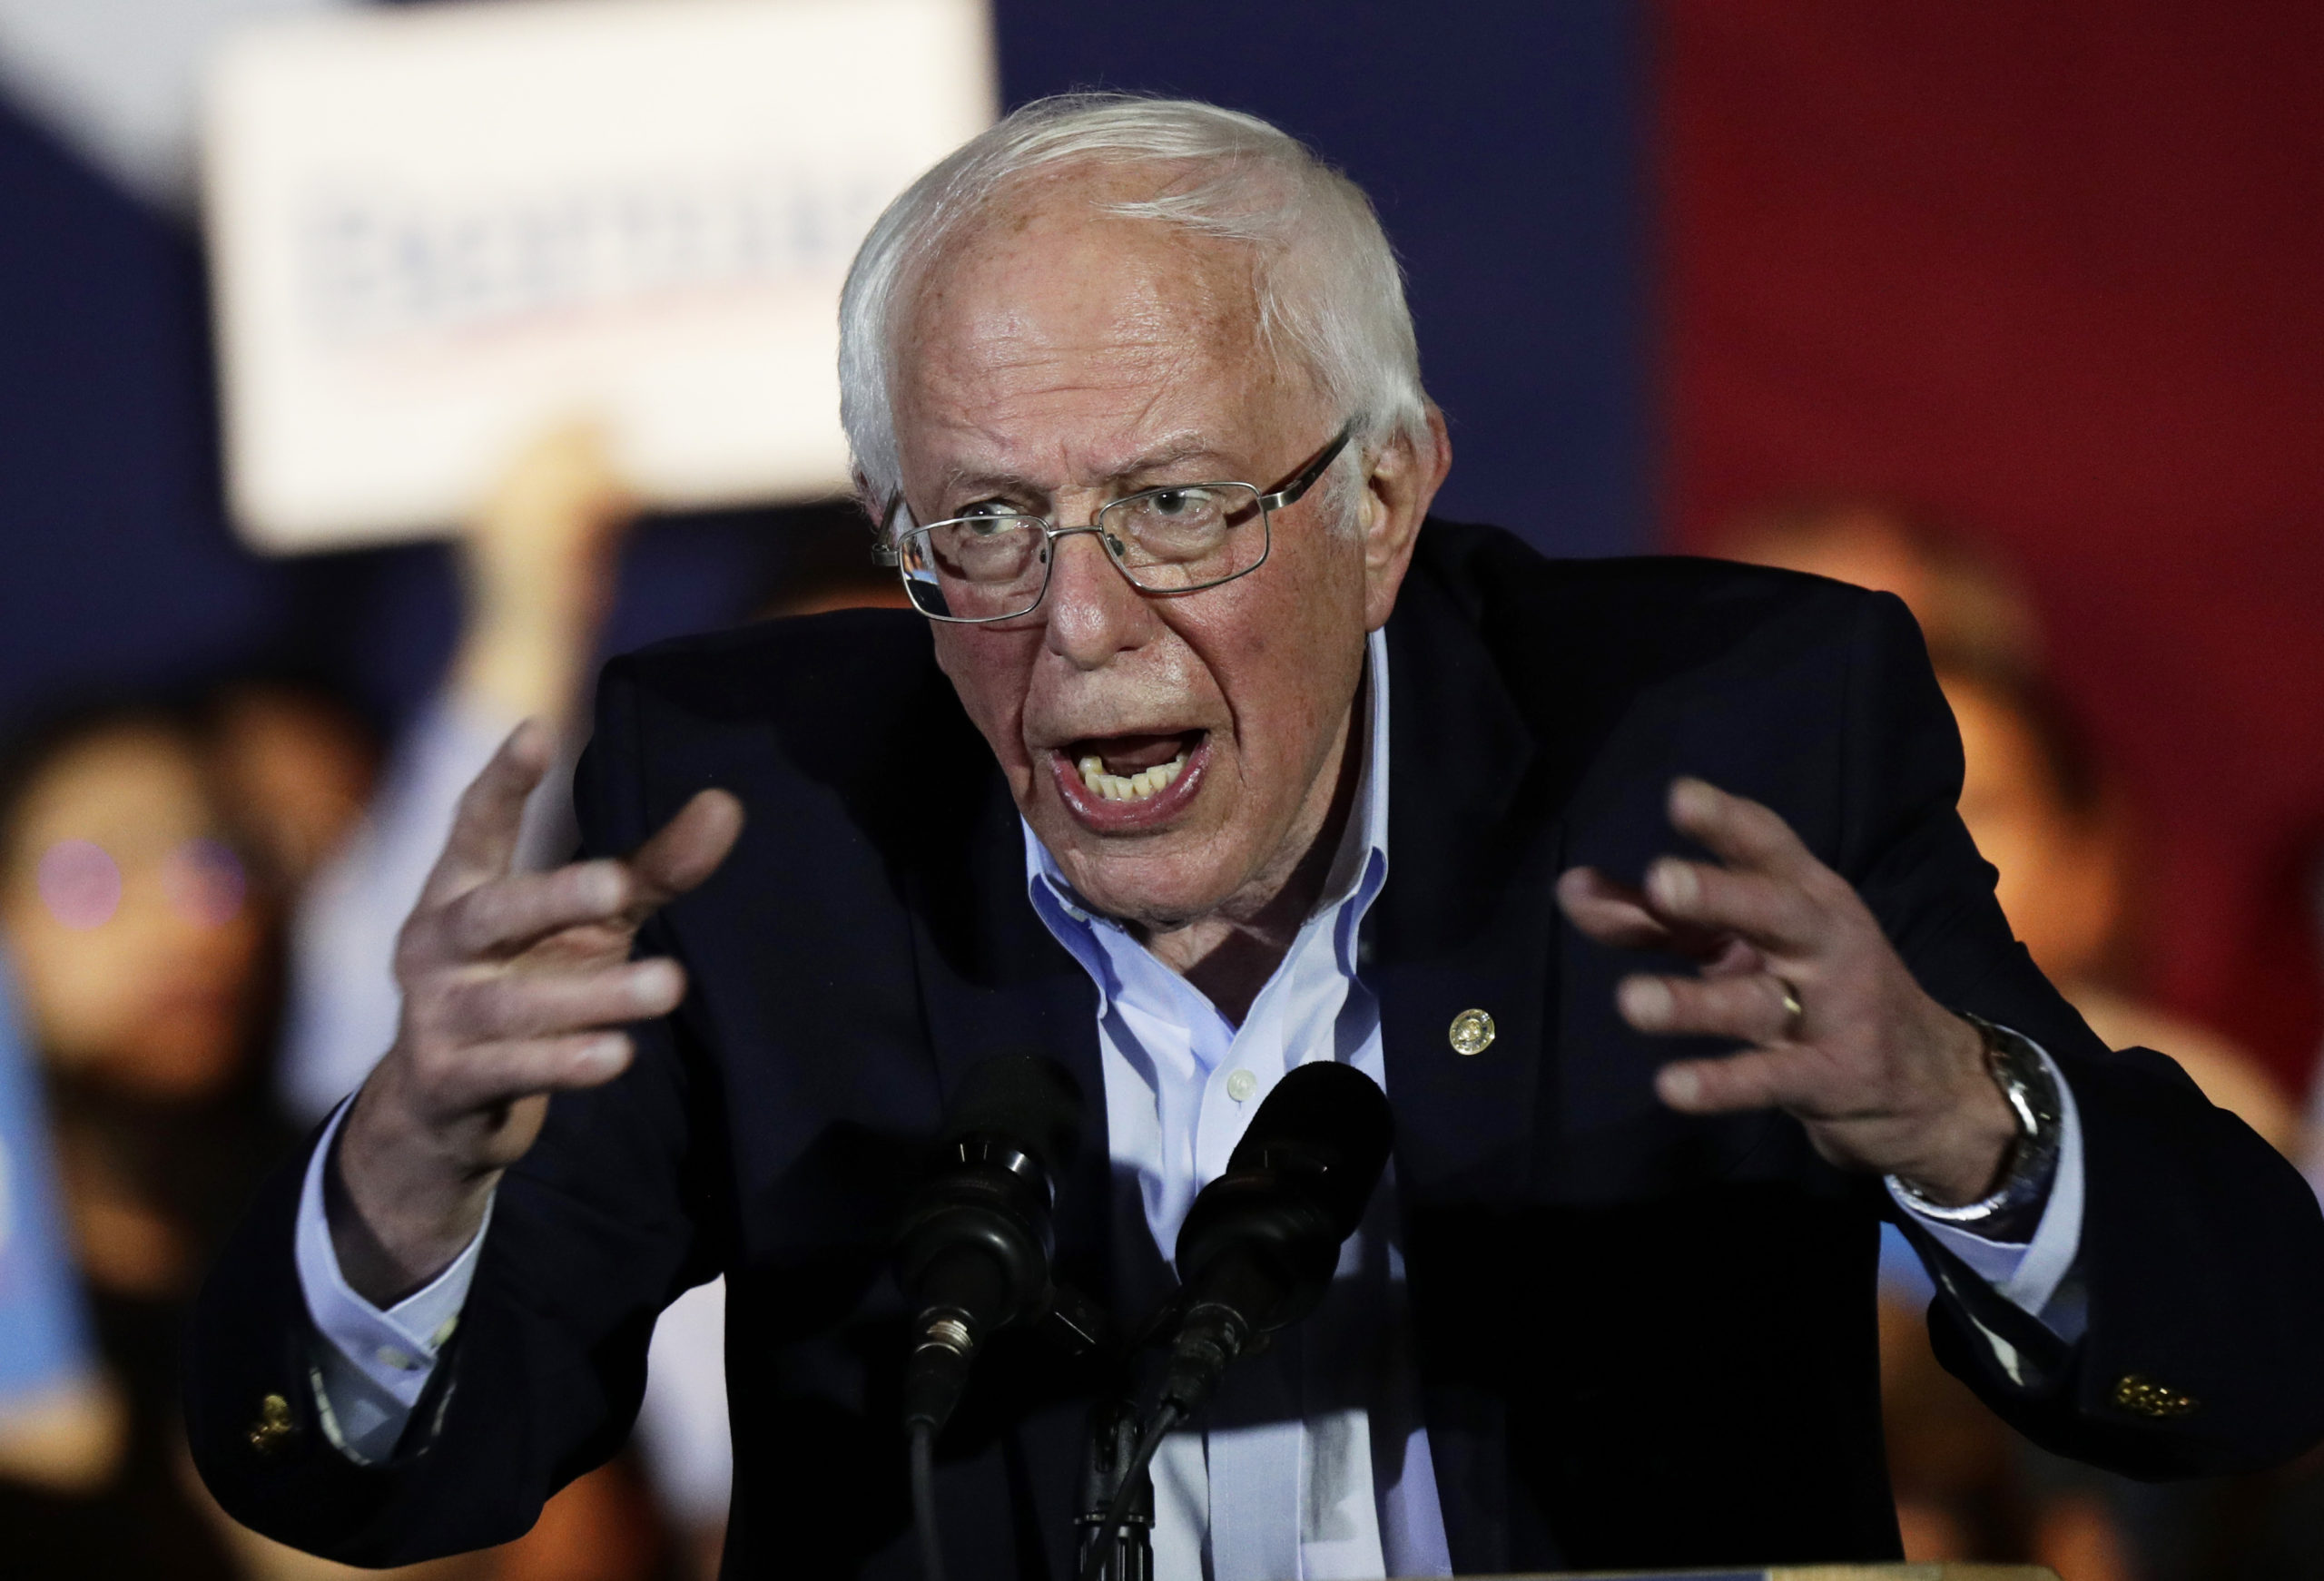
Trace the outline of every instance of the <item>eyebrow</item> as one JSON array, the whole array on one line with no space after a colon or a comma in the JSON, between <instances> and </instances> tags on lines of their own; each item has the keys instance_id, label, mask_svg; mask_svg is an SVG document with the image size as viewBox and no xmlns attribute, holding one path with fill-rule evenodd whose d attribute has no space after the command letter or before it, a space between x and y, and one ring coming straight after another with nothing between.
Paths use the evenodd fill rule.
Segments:
<instances>
[{"instance_id":1,"label":"eyebrow","mask_svg":"<svg viewBox=\"0 0 2324 1581\"><path fill-rule=\"evenodd\" d=\"M1191 436L1169 439L1112 471L1102 481L1114 485L1195 459L1223 457L1208 441ZM1018 474L956 466L946 473L940 485L946 497L968 494L1022 492L1048 496L1049 490Z\"/></svg>"}]
</instances>

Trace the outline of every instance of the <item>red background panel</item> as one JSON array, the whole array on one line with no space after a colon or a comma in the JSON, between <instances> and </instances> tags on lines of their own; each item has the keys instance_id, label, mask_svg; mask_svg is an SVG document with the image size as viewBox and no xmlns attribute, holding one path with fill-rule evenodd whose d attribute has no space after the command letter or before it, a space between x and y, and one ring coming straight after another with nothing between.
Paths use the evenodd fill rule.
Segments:
<instances>
[{"instance_id":1,"label":"red background panel","mask_svg":"<svg viewBox=\"0 0 2324 1581\"><path fill-rule=\"evenodd\" d=\"M1665 0L1658 15L1667 516L1679 545L1699 545L1728 513L1778 496L1854 489L1918 501L1985 535L2031 582L2059 681L2139 803L2150 829L2149 985L2160 999L2250 1042L2296 1087L2305 1083L2320 1034L2312 878L2324 839L2324 9L2303 4L2072 0L1920 5Z\"/></svg>"}]
</instances>

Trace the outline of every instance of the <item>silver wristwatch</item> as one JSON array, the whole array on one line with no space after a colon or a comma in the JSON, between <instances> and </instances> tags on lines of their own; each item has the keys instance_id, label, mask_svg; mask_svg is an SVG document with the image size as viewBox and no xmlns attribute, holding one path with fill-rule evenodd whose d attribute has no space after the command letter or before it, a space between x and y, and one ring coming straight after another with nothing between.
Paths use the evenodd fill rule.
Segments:
<instances>
[{"instance_id":1,"label":"silver wristwatch","mask_svg":"<svg viewBox=\"0 0 2324 1581\"><path fill-rule=\"evenodd\" d=\"M1887 1177L1917 1213L1933 1221L1987 1232L2037 1213L2046 1200L2056 1171L2063 1115L2057 1083L2039 1048L2023 1036L1969 1013L1961 1012L1983 1039L1987 1069L2008 1105L2016 1122L2017 1134L1996 1190L1979 1201L1955 1207L1934 1203L1901 1177Z\"/></svg>"}]
</instances>

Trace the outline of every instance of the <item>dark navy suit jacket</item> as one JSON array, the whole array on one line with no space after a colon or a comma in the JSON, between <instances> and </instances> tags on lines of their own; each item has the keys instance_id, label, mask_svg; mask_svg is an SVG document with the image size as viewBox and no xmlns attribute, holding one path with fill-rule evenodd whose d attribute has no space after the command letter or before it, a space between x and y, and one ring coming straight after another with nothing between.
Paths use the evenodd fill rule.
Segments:
<instances>
[{"instance_id":1,"label":"dark navy suit jacket","mask_svg":"<svg viewBox=\"0 0 2324 1581\"><path fill-rule=\"evenodd\" d=\"M2149 1477L2220 1471L2285 1459L2324 1434L2324 1221L2297 1173L2160 1056L2105 1051L2014 943L1955 810L1961 749L1912 622L1894 599L1807 577L1681 559L1548 562L1498 531L1431 522L1391 623L1391 877L1366 922L1363 968L1379 997L1425 1410L1452 1556L1462 1571L1894 1557L1899 1546L1883 1460L1873 1301L1881 1187L1826 1166L1781 1114L1689 1119L1659 1105L1649 1080L1675 1047L1627 1031L1611 1007L1625 960L1577 936L1553 905L1555 876L1580 862L1630 877L1675 843L1661 810L1670 778L1692 773L1771 805L1865 897L1928 993L2035 1037L2068 1075L2085 1130L2087 1334L2068 1348L1942 1255L1933 1331L1945 1360L2023 1431L2057 1450ZM1027 902L1018 813L912 615L860 611L673 643L611 664L576 793L590 849L626 850L705 785L737 792L751 821L721 872L655 920L641 945L687 965L693 990L618 1082L555 1100L541 1142L506 1178L462 1322L393 1461L359 1468L330 1449L316 1417L291 1238L300 1160L271 1184L206 1289L193 1335L188 1412L198 1464L242 1521L303 1547L376 1565L508 1539L554 1489L619 1448L637 1404L654 1315L684 1288L724 1272L736 1474L729 1574L912 1576L898 1390L904 1330L885 1241L953 1082L990 1053L1037 1047L1100 1092L1092 986ZM999 1337L942 1446L939 1496L957 1576L1066 1577L1090 1373L1032 1331ZM1060 1193L1060 1258L1084 1290L1111 1289L1104 1106L1091 1103L1081 1164ZM1491 1012L1499 1037L1474 1058L1454 1054L1447 1029L1469 1007Z\"/></svg>"}]
</instances>

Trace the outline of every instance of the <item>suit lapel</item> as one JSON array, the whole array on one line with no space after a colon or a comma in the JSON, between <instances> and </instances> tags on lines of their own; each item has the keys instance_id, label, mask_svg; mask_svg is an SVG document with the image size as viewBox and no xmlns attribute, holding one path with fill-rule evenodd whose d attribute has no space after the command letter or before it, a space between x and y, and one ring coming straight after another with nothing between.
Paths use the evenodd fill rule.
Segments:
<instances>
[{"instance_id":1,"label":"suit lapel","mask_svg":"<svg viewBox=\"0 0 2324 1581\"><path fill-rule=\"evenodd\" d=\"M1096 1026L1097 991L1083 969L1047 930L1026 897L1021 825L1001 774L979 745L988 768L970 819L957 839L929 840L908 875L918 975L940 1085L947 1101L973 1066L1000 1053L1031 1053L1049 1057L1071 1074L1083 1096L1083 1134L1078 1160L1068 1179L1059 1183L1057 1229L1062 1260L1104 1260L1109 1180L1105 1098Z\"/></svg>"},{"instance_id":2,"label":"suit lapel","mask_svg":"<svg viewBox=\"0 0 2324 1581\"><path fill-rule=\"evenodd\" d=\"M1456 1572L1509 1571L1518 1550L1539 1547L1533 1523L1512 1507L1505 1402L1492 1380L1470 1377L1462 1358L1476 1353L1477 1324L1494 1321L1491 1289L1476 1285L1476 1209L1521 1202L1535 1189L1557 1085L1549 1067L1555 1013L1558 914L1552 891L1564 841L1552 810L1561 775L1507 687L1477 627L1422 562L1407 583L1387 630L1390 675L1390 878L1367 925L1368 979L1380 996L1384 1055L1397 1126L1395 1160L1426 1417L1445 1532ZM1454 1021L1473 1010L1492 1017L1492 1041L1471 1054L1459 1050Z\"/></svg>"},{"instance_id":3,"label":"suit lapel","mask_svg":"<svg viewBox=\"0 0 2324 1581\"><path fill-rule=\"evenodd\" d=\"M903 878L912 920L918 982L940 1086L947 1103L968 1073L986 1058L1014 1052L1046 1056L1071 1074L1083 1096L1083 1123L1078 1161L1058 1184L1055 1220L1058 1276L1106 1306L1113 1291L1109 1223L1111 1176L1102 1070L1097 1039L1095 987L1080 967L1047 931L1026 897L1021 827L1000 772L979 740L969 760L988 765L964 825L923 840ZM1069 1395L1097 1381L1058 1352L1035 1348L1036 1361L1069 1396L1028 1415L1012 1429L1002 1448L1015 1507L1017 1573L1033 1576L1070 1574L1086 1426L1085 1408Z\"/></svg>"},{"instance_id":4,"label":"suit lapel","mask_svg":"<svg viewBox=\"0 0 2324 1581\"><path fill-rule=\"evenodd\" d=\"M1531 812L1541 793L1534 734L1505 689L1489 652L1439 585L1414 576L1388 627L1390 684L1389 879L1369 920L1369 977L1381 997L1384 1051L1398 1127L1395 1160L1405 1196L1428 1200L1521 1192L1529 1179L1550 1006L1559 830ZM1474 1054L1457 1053L1452 1035L1454 1018L1474 1009L1492 1016L1492 1042Z\"/></svg>"}]
</instances>

